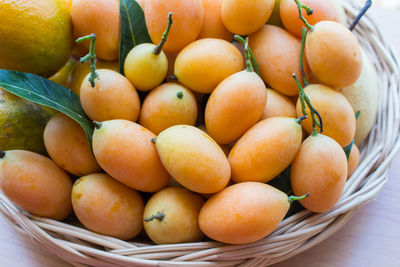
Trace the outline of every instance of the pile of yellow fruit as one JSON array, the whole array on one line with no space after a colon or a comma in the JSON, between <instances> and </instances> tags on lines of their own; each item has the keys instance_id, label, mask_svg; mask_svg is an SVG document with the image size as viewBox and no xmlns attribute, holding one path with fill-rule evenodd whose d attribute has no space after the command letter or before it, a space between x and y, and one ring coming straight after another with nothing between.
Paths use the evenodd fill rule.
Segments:
<instances>
[{"instance_id":1,"label":"pile of yellow fruit","mask_svg":"<svg viewBox=\"0 0 400 267\"><path fill-rule=\"evenodd\" d=\"M243 244L262 239L274 230L286 215L292 201L299 201L304 208L314 212L330 211L340 199L347 179L356 169L359 157L358 145L366 138L374 122L377 111L379 92L375 70L353 34L346 26L343 9L337 0L137 0L71 0L32 0L10 1L0 0L0 68L37 74L63 85L78 95L84 112L94 125L93 135L88 138L80 124L61 112L43 119L43 127L36 142L44 145L46 151L34 150L23 144L10 147L1 142L6 133L0 132L0 187L4 194L19 207L35 215L62 220L74 213L83 226L95 232L126 240L136 237L143 229L153 242L160 244L200 241L204 236L228 244ZM122 57L123 36L131 36L121 26L126 22L119 12L128 5L134 8L136 17L129 17L132 26L144 15L150 42L137 44ZM284 179L280 174L289 168L292 197L268 184L272 179ZM18 126L9 113L0 113L10 125ZM33 127L25 126L24 135L33 134ZM40 105L29 103L36 106L31 113L43 112ZM132 38L136 33L131 25ZM79 56L82 64L75 62Z\"/></svg>"}]
</instances>

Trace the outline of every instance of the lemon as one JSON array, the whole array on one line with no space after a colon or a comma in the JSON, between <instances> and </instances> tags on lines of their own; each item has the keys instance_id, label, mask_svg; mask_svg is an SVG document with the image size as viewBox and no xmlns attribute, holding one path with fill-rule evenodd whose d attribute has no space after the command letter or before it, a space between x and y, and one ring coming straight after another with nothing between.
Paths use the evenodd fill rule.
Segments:
<instances>
[{"instance_id":1,"label":"lemon","mask_svg":"<svg viewBox=\"0 0 400 267\"><path fill-rule=\"evenodd\" d=\"M5 91L0 88L0 150L4 151L8 150L19 149L27 150L43 154L46 154L43 139L43 134L45 126L51 115L51 111L43 109L43 107L35 103L25 100Z\"/></svg>"},{"instance_id":2,"label":"lemon","mask_svg":"<svg viewBox=\"0 0 400 267\"><path fill-rule=\"evenodd\" d=\"M72 24L70 14L70 9L68 1L64 0L20 0L16 1L4 0L0 0L0 69L6 69L15 70L37 74L45 77L49 77L58 71L67 61L71 53L73 38Z\"/></svg>"}]
</instances>

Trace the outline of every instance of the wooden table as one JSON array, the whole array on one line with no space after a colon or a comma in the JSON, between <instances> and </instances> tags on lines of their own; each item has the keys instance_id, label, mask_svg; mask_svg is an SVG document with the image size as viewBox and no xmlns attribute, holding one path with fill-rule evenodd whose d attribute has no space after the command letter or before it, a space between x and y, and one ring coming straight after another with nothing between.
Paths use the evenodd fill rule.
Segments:
<instances>
[{"instance_id":1,"label":"wooden table","mask_svg":"<svg viewBox=\"0 0 400 267\"><path fill-rule=\"evenodd\" d=\"M389 180L380 194L377 200L362 207L348 223L334 235L325 241L297 256L273 266L276 267L302 267L371 266L381 266L390 267L400 266L400 153L394 159L389 176ZM47 267L51 266L64 267L71 265L37 247L32 241L15 231L6 221L4 217L0 215L0 266L9 267ZM373 13L386 36L395 46L400 55L400 10L391 10L378 7L373 7L369 12Z\"/></svg>"}]
</instances>

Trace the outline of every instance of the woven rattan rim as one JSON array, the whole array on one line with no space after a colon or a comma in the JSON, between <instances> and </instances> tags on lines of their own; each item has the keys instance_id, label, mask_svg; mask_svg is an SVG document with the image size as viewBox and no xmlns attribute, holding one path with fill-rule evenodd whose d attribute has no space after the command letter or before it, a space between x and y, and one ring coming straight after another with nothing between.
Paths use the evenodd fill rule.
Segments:
<instances>
[{"instance_id":1,"label":"woven rattan rim","mask_svg":"<svg viewBox=\"0 0 400 267\"><path fill-rule=\"evenodd\" d=\"M372 17L367 14L356 28L355 33L367 54L374 64L378 74L381 90L381 95L379 111L375 124L368 138L360 148L361 152L359 167L346 184L344 194L333 210L319 215L306 211L302 211L284 220L272 234L261 240L247 245L227 245L216 242L203 242L168 245L155 245L123 241L91 232L78 226L30 215L16 208L5 196L0 193L0 210L16 229L28 236L46 250L77 266L84 264L96 266L112 267L117 266L228 266L239 265L248 267L255 266L265 266L282 261L306 250L330 236L343 226L360 206L376 198L387 179L390 163L400 147L400 135L399 74L400 70L398 58L391 46L382 35ZM353 0L343 3L349 22L361 8L362 1Z\"/></svg>"}]
</instances>

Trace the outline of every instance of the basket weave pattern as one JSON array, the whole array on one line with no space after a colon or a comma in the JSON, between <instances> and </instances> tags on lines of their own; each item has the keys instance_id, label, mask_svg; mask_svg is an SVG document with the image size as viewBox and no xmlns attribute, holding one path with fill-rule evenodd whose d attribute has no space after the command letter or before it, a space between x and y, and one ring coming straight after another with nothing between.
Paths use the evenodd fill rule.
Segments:
<instances>
[{"instance_id":1,"label":"basket weave pattern","mask_svg":"<svg viewBox=\"0 0 400 267\"><path fill-rule=\"evenodd\" d=\"M155 245L147 243L127 242L88 231L79 226L38 217L25 213L14 206L4 195L0 192L0 210L20 232L27 235L46 250L78 266L84 264L109 267L122 266L228 266L239 265L248 267L255 266L264 266L279 262L295 255L309 248L325 239L334 233L349 220L357 209L364 204L376 198L387 179L390 163L400 147L400 112L399 97L400 89L399 84L400 70L399 61L391 46L387 43L371 17L367 14L361 21L354 31L362 46L372 61L377 71L380 83L381 96L379 112L374 126L368 138L360 148L360 163L356 171L347 182L341 199L331 211L321 214L317 214L304 210L284 220L272 234L261 240L247 245L227 245L216 242L202 242L167 245ZM350 22L361 8L362 1L347 1L344 6Z\"/></svg>"}]
</instances>

